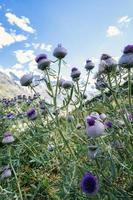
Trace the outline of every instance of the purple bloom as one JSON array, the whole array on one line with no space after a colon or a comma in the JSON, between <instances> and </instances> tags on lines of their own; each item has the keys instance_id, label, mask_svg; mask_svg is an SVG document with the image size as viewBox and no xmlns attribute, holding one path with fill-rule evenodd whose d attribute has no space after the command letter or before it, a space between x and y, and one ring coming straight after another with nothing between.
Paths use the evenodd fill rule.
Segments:
<instances>
[{"instance_id":1,"label":"purple bloom","mask_svg":"<svg viewBox=\"0 0 133 200\"><path fill-rule=\"evenodd\" d=\"M86 172L81 181L81 187L82 191L88 195L92 196L97 194L99 187L98 181L96 175L95 177L92 173L88 172Z\"/></svg>"},{"instance_id":2,"label":"purple bloom","mask_svg":"<svg viewBox=\"0 0 133 200\"><path fill-rule=\"evenodd\" d=\"M74 68L76 67L72 68L71 72L71 76L73 80L78 79L80 77L81 73L78 69L79 68Z\"/></svg>"},{"instance_id":3,"label":"purple bloom","mask_svg":"<svg viewBox=\"0 0 133 200\"><path fill-rule=\"evenodd\" d=\"M8 165L3 167L2 166L1 173L2 171L0 178L2 180L6 178L12 177L11 176L12 174L10 169Z\"/></svg>"},{"instance_id":4,"label":"purple bloom","mask_svg":"<svg viewBox=\"0 0 133 200\"><path fill-rule=\"evenodd\" d=\"M86 69L88 71L92 70L95 66L93 62L92 64L92 61L88 59L89 60L86 60L85 70Z\"/></svg>"},{"instance_id":5,"label":"purple bloom","mask_svg":"<svg viewBox=\"0 0 133 200\"><path fill-rule=\"evenodd\" d=\"M123 53L125 54L132 53L133 53L133 45L127 45L124 49Z\"/></svg>"},{"instance_id":6,"label":"purple bloom","mask_svg":"<svg viewBox=\"0 0 133 200\"><path fill-rule=\"evenodd\" d=\"M93 126L95 124L95 120L94 117L89 117L91 116L87 117L86 121L87 119L87 123L89 126Z\"/></svg>"},{"instance_id":7,"label":"purple bloom","mask_svg":"<svg viewBox=\"0 0 133 200\"><path fill-rule=\"evenodd\" d=\"M107 54L103 54L102 53L101 60L105 60L111 58L111 56Z\"/></svg>"},{"instance_id":8,"label":"purple bloom","mask_svg":"<svg viewBox=\"0 0 133 200\"><path fill-rule=\"evenodd\" d=\"M112 128L113 124L111 121L106 121L105 124L108 128Z\"/></svg>"},{"instance_id":9,"label":"purple bloom","mask_svg":"<svg viewBox=\"0 0 133 200\"><path fill-rule=\"evenodd\" d=\"M21 77L20 82L22 86L29 86L32 82L33 78L33 74L31 73L27 74L26 74ZM21 99L22 99L22 98L21 97Z\"/></svg>"},{"instance_id":10,"label":"purple bloom","mask_svg":"<svg viewBox=\"0 0 133 200\"><path fill-rule=\"evenodd\" d=\"M29 119L33 120L37 118L37 114L35 109L33 108L27 111L27 115Z\"/></svg>"},{"instance_id":11,"label":"purple bloom","mask_svg":"<svg viewBox=\"0 0 133 200\"><path fill-rule=\"evenodd\" d=\"M2 142L4 144L9 144L13 142L14 142L15 139L14 138L12 134L13 133L7 132L3 134L5 135L4 136Z\"/></svg>"},{"instance_id":12,"label":"purple bloom","mask_svg":"<svg viewBox=\"0 0 133 200\"><path fill-rule=\"evenodd\" d=\"M63 81L62 86L64 89L70 89L73 85L74 84L70 81Z\"/></svg>"},{"instance_id":13,"label":"purple bloom","mask_svg":"<svg viewBox=\"0 0 133 200\"><path fill-rule=\"evenodd\" d=\"M54 49L53 56L54 56L59 59L60 59L64 58L67 54L67 50L63 47L62 46L61 44L57 44L59 45Z\"/></svg>"},{"instance_id":14,"label":"purple bloom","mask_svg":"<svg viewBox=\"0 0 133 200\"><path fill-rule=\"evenodd\" d=\"M40 55L36 56L35 60L37 63L43 59L47 59L47 55L45 54L38 54Z\"/></svg>"},{"instance_id":15,"label":"purple bloom","mask_svg":"<svg viewBox=\"0 0 133 200\"><path fill-rule=\"evenodd\" d=\"M16 116L12 113L8 113L7 116L8 119L14 119L15 117Z\"/></svg>"},{"instance_id":16,"label":"purple bloom","mask_svg":"<svg viewBox=\"0 0 133 200\"><path fill-rule=\"evenodd\" d=\"M120 58L119 61L119 65L124 68L132 68L133 66L133 45L127 45L124 49L123 54Z\"/></svg>"}]
</instances>

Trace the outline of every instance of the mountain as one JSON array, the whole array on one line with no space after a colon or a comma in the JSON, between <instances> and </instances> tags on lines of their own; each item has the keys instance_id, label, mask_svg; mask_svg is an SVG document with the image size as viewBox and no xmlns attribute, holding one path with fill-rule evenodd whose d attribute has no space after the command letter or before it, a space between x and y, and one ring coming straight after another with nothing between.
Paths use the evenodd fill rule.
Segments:
<instances>
[{"instance_id":1,"label":"mountain","mask_svg":"<svg viewBox=\"0 0 133 200\"><path fill-rule=\"evenodd\" d=\"M6 74L0 71L0 98L5 97L13 97L17 95L24 94L28 95L29 93L30 95L30 91L28 89L21 86L12 79ZM9 74L12 75L14 74ZM14 76L15 78L15 75Z\"/></svg>"}]
</instances>

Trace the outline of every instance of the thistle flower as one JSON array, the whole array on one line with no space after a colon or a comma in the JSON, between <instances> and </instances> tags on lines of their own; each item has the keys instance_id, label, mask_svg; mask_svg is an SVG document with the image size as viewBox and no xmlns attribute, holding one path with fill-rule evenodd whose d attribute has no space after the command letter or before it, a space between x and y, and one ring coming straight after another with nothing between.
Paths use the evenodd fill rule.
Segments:
<instances>
[{"instance_id":1,"label":"thistle flower","mask_svg":"<svg viewBox=\"0 0 133 200\"><path fill-rule=\"evenodd\" d=\"M3 167L2 167L0 171L1 171L0 179L3 180L3 179L11 177L12 174L10 169L8 165Z\"/></svg>"},{"instance_id":2,"label":"thistle flower","mask_svg":"<svg viewBox=\"0 0 133 200\"><path fill-rule=\"evenodd\" d=\"M49 144L47 150L48 148L48 151L52 152L54 150L55 146L53 144Z\"/></svg>"},{"instance_id":3,"label":"thistle flower","mask_svg":"<svg viewBox=\"0 0 133 200\"><path fill-rule=\"evenodd\" d=\"M14 119L15 117L16 116L12 113L8 113L6 117L9 119Z\"/></svg>"},{"instance_id":4,"label":"thistle flower","mask_svg":"<svg viewBox=\"0 0 133 200\"><path fill-rule=\"evenodd\" d=\"M62 83L62 87L65 89L70 89L73 85L74 84L70 81L65 81Z\"/></svg>"},{"instance_id":5,"label":"thistle flower","mask_svg":"<svg viewBox=\"0 0 133 200\"><path fill-rule=\"evenodd\" d=\"M12 134L13 133L7 132L5 133L4 134L4 138L3 136L2 143L5 144L9 144L13 142L14 142L15 139L14 138Z\"/></svg>"},{"instance_id":6,"label":"thistle flower","mask_svg":"<svg viewBox=\"0 0 133 200\"><path fill-rule=\"evenodd\" d=\"M107 87L107 83L105 83L105 82L102 78L98 78L95 84L96 85L96 89L101 90L105 89Z\"/></svg>"},{"instance_id":7,"label":"thistle flower","mask_svg":"<svg viewBox=\"0 0 133 200\"><path fill-rule=\"evenodd\" d=\"M57 44L59 45L54 49L53 56L59 59L60 59L64 58L67 54L67 50L63 47L62 46L61 44Z\"/></svg>"},{"instance_id":8,"label":"thistle flower","mask_svg":"<svg viewBox=\"0 0 133 200\"><path fill-rule=\"evenodd\" d=\"M75 68L72 68L71 72L71 76L74 81L79 79L80 75L81 75L81 72L77 69L79 68L73 67Z\"/></svg>"},{"instance_id":9,"label":"thistle flower","mask_svg":"<svg viewBox=\"0 0 133 200\"><path fill-rule=\"evenodd\" d=\"M100 116L98 112L91 112L90 115L92 117L95 119L100 119Z\"/></svg>"},{"instance_id":10,"label":"thistle flower","mask_svg":"<svg viewBox=\"0 0 133 200\"><path fill-rule=\"evenodd\" d=\"M20 82L22 86L29 86L32 82L33 78L33 74L31 73L27 74L26 74L21 77Z\"/></svg>"},{"instance_id":11,"label":"thistle flower","mask_svg":"<svg viewBox=\"0 0 133 200\"><path fill-rule=\"evenodd\" d=\"M99 122L99 118L98 120L97 118L90 115L90 117L89 115L86 119L86 131L88 136L92 138L97 137L104 135L105 128L104 124L100 121Z\"/></svg>"},{"instance_id":12,"label":"thistle flower","mask_svg":"<svg viewBox=\"0 0 133 200\"><path fill-rule=\"evenodd\" d=\"M35 109L33 108L27 111L27 117L32 120L36 119L37 117L37 113Z\"/></svg>"},{"instance_id":13,"label":"thistle flower","mask_svg":"<svg viewBox=\"0 0 133 200\"><path fill-rule=\"evenodd\" d=\"M62 87L62 85L65 80L64 79L60 79L59 82L59 87Z\"/></svg>"},{"instance_id":14,"label":"thistle flower","mask_svg":"<svg viewBox=\"0 0 133 200\"><path fill-rule=\"evenodd\" d=\"M99 189L99 186L97 177L95 176L90 172L86 172L83 177L81 181L81 188L83 192L90 196L92 196L96 195Z\"/></svg>"},{"instance_id":15,"label":"thistle flower","mask_svg":"<svg viewBox=\"0 0 133 200\"><path fill-rule=\"evenodd\" d=\"M99 71L100 75L102 73L109 73L116 69L117 65L116 61L109 55L107 54L102 54L100 61L99 67Z\"/></svg>"},{"instance_id":16,"label":"thistle flower","mask_svg":"<svg viewBox=\"0 0 133 200\"><path fill-rule=\"evenodd\" d=\"M77 124L76 126L76 130L77 128L78 130L82 128L82 125L81 124Z\"/></svg>"},{"instance_id":17,"label":"thistle flower","mask_svg":"<svg viewBox=\"0 0 133 200\"><path fill-rule=\"evenodd\" d=\"M42 54L38 55L35 59L35 61L36 61L38 65L38 69L43 70L45 70L49 68L51 61L48 59L46 54Z\"/></svg>"},{"instance_id":18,"label":"thistle flower","mask_svg":"<svg viewBox=\"0 0 133 200\"><path fill-rule=\"evenodd\" d=\"M119 62L119 66L123 67L124 68L132 68L133 66L133 45L128 45L124 48L123 55L120 57Z\"/></svg>"},{"instance_id":19,"label":"thistle flower","mask_svg":"<svg viewBox=\"0 0 133 200\"><path fill-rule=\"evenodd\" d=\"M104 113L101 113L100 115L100 119L104 121L107 117Z\"/></svg>"},{"instance_id":20,"label":"thistle flower","mask_svg":"<svg viewBox=\"0 0 133 200\"><path fill-rule=\"evenodd\" d=\"M113 124L111 121L105 121L104 123L107 128L112 128Z\"/></svg>"},{"instance_id":21,"label":"thistle flower","mask_svg":"<svg viewBox=\"0 0 133 200\"><path fill-rule=\"evenodd\" d=\"M92 70L95 66L93 62L92 61L88 59L89 60L86 60L85 70L86 69L88 71Z\"/></svg>"},{"instance_id":22,"label":"thistle flower","mask_svg":"<svg viewBox=\"0 0 133 200\"><path fill-rule=\"evenodd\" d=\"M94 145L92 145L87 148L89 148L88 153L89 158L93 160L94 159L96 158L98 151L98 147Z\"/></svg>"},{"instance_id":23,"label":"thistle flower","mask_svg":"<svg viewBox=\"0 0 133 200\"><path fill-rule=\"evenodd\" d=\"M69 123L73 121L74 121L74 116L70 115L69 114L66 118Z\"/></svg>"}]
</instances>

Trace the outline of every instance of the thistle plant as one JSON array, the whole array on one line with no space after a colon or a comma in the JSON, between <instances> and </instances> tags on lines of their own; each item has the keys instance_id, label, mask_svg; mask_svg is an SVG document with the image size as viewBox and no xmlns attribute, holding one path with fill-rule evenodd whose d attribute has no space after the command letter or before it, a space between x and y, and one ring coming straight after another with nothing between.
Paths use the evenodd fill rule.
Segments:
<instances>
[{"instance_id":1,"label":"thistle plant","mask_svg":"<svg viewBox=\"0 0 133 200\"><path fill-rule=\"evenodd\" d=\"M126 46L118 63L109 55L104 53L100 58L100 62L95 80L95 86L92 90L97 90L98 96L90 100L88 99L89 93L90 80L95 65L89 58L82 70L80 66L71 68L70 75L67 79L62 76L63 67L67 65L66 58L68 51L60 43L53 51L54 58L50 59L45 53L40 54L36 56L36 66L40 71L41 76L36 86L34 79L34 73L24 74L20 80L21 85L28 88L31 92L30 96L24 95L17 95L11 98L4 98L0 100L0 159L0 188L1 200L16 199L35 199L58 200L67 199L82 200L90 198L96 200L108 199L112 200L123 199L133 199L133 178L132 165L133 159L132 155L133 137L133 130L132 83L133 49L133 45ZM38 84L42 84L48 98L38 93ZM82 85L82 74L83 70L87 72Z\"/></svg>"}]
</instances>

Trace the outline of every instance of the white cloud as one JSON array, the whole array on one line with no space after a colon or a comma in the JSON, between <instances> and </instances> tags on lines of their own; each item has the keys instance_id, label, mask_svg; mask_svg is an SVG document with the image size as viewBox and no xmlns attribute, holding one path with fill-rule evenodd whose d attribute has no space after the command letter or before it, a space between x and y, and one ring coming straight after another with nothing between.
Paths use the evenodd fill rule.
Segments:
<instances>
[{"instance_id":1,"label":"white cloud","mask_svg":"<svg viewBox=\"0 0 133 200\"><path fill-rule=\"evenodd\" d=\"M34 51L32 50L18 50L14 52L16 56L17 61L22 64L25 64L34 60L35 58Z\"/></svg>"},{"instance_id":2,"label":"white cloud","mask_svg":"<svg viewBox=\"0 0 133 200\"><path fill-rule=\"evenodd\" d=\"M122 25L126 25L126 26L131 22L132 18L130 18L130 17L126 15L127 16L123 16L118 19L118 23Z\"/></svg>"},{"instance_id":3,"label":"white cloud","mask_svg":"<svg viewBox=\"0 0 133 200\"><path fill-rule=\"evenodd\" d=\"M30 43L32 44L28 43L25 43L25 47L27 48L32 47L36 50L43 50L49 52L51 52L52 48L52 45L51 44L39 43Z\"/></svg>"},{"instance_id":4,"label":"white cloud","mask_svg":"<svg viewBox=\"0 0 133 200\"><path fill-rule=\"evenodd\" d=\"M14 14L10 12L8 12L4 15L7 17L8 22L12 25L16 24L14 25L16 25L23 30L30 33L34 33L35 32L35 28L34 30L30 25L30 20L26 17L23 16L19 17L18 17Z\"/></svg>"},{"instance_id":5,"label":"white cloud","mask_svg":"<svg viewBox=\"0 0 133 200\"><path fill-rule=\"evenodd\" d=\"M9 45L14 43L17 42L23 41L27 39L27 37L21 34L18 34L18 35L14 32L7 32L4 27L0 24L0 48L3 48L5 46L9 46Z\"/></svg>"},{"instance_id":6,"label":"white cloud","mask_svg":"<svg viewBox=\"0 0 133 200\"><path fill-rule=\"evenodd\" d=\"M0 5L0 11L2 9L2 5Z\"/></svg>"},{"instance_id":7,"label":"white cloud","mask_svg":"<svg viewBox=\"0 0 133 200\"><path fill-rule=\"evenodd\" d=\"M109 26L106 33L107 33L107 37L112 37L120 35L122 33L118 27L116 26Z\"/></svg>"}]
</instances>

